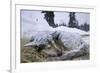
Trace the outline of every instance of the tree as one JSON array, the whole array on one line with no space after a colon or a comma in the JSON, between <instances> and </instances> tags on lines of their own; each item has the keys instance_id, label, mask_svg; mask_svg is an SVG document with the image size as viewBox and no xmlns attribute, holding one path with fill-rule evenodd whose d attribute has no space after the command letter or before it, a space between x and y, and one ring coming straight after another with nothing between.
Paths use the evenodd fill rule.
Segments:
<instances>
[{"instance_id":1,"label":"tree","mask_svg":"<svg viewBox=\"0 0 100 73\"><path fill-rule=\"evenodd\" d=\"M46 19L46 20L51 27L52 25L53 29L55 27L54 18L54 12L52 11L42 11L42 14L43 12L45 17L43 18Z\"/></svg>"},{"instance_id":2,"label":"tree","mask_svg":"<svg viewBox=\"0 0 100 73\"><path fill-rule=\"evenodd\" d=\"M89 31L89 23L88 25L86 21L84 24L84 29L85 31Z\"/></svg>"},{"instance_id":3,"label":"tree","mask_svg":"<svg viewBox=\"0 0 100 73\"><path fill-rule=\"evenodd\" d=\"M76 19L75 12L70 12L69 15L69 24L68 22L69 25L68 26L73 28L76 27L77 29L78 25L78 21Z\"/></svg>"},{"instance_id":4,"label":"tree","mask_svg":"<svg viewBox=\"0 0 100 73\"><path fill-rule=\"evenodd\" d=\"M84 24L79 26L78 29L84 30L85 31L89 31L90 29L89 30L90 27L88 23L86 21Z\"/></svg>"}]
</instances>

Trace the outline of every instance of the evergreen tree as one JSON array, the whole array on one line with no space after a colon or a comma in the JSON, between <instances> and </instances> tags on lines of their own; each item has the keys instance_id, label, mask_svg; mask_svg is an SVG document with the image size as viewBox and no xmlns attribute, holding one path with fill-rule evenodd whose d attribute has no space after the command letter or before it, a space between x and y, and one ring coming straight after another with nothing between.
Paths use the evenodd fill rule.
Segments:
<instances>
[{"instance_id":1,"label":"evergreen tree","mask_svg":"<svg viewBox=\"0 0 100 73\"><path fill-rule=\"evenodd\" d=\"M54 12L52 11L42 11L42 14L43 12L45 17L43 18L46 19L46 20L50 26L55 27L54 18Z\"/></svg>"},{"instance_id":2,"label":"evergreen tree","mask_svg":"<svg viewBox=\"0 0 100 73\"><path fill-rule=\"evenodd\" d=\"M88 25L86 21L84 24L84 29L85 31L89 31L89 23Z\"/></svg>"},{"instance_id":3,"label":"evergreen tree","mask_svg":"<svg viewBox=\"0 0 100 73\"><path fill-rule=\"evenodd\" d=\"M88 23L86 21L84 24L79 26L78 28L85 31L89 31L90 29L89 30L90 27Z\"/></svg>"},{"instance_id":4,"label":"evergreen tree","mask_svg":"<svg viewBox=\"0 0 100 73\"><path fill-rule=\"evenodd\" d=\"M78 25L78 21L76 19L75 12L70 12L69 15L69 24L68 22L69 25L68 26L73 28L76 27L77 29Z\"/></svg>"}]
</instances>

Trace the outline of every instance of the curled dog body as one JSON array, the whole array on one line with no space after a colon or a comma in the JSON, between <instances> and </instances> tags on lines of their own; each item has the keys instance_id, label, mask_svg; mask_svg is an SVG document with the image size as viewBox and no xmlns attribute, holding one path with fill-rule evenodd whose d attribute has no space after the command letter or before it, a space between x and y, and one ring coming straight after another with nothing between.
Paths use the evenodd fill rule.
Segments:
<instances>
[{"instance_id":1,"label":"curled dog body","mask_svg":"<svg viewBox=\"0 0 100 73\"><path fill-rule=\"evenodd\" d=\"M24 45L24 47L34 47L35 50L36 48L38 52L43 51L41 50L45 50L45 51L48 55L48 60L67 60L72 59L81 55L83 55L89 53L89 45L85 43L80 35L76 33L67 32L63 31L50 31L46 32L40 32L36 35L34 36L36 37L31 37L35 39L33 41L31 38L32 41ZM53 50L53 51L50 50L52 49L56 49L55 50L55 51ZM52 53L53 52L56 54L52 55ZM50 52L48 51L52 51L51 52ZM49 50L46 50L47 49Z\"/></svg>"}]
</instances>

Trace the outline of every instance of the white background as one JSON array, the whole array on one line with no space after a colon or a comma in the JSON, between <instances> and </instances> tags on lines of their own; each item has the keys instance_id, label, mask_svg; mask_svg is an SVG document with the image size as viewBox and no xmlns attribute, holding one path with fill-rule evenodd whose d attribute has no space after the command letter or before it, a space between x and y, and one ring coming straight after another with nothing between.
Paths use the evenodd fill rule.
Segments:
<instances>
[{"instance_id":1,"label":"white background","mask_svg":"<svg viewBox=\"0 0 100 73\"><path fill-rule=\"evenodd\" d=\"M0 0L0 73L9 73L10 65L10 0ZM96 17L97 15L96 19L96 23L94 24L96 27L96 29L95 34L96 38L93 38L97 41L95 42L97 53L96 51L97 55L97 66L95 67L77 68L69 68L65 70L61 71L63 70L55 70L47 72L49 71L47 69L46 72L43 73L51 73L51 72L54 73L54 72L61 73L68 73L66 72L73 73L77 73L75 72L80 73L99 73L100 71L100 56L99 58L100 54L100 50L99 45L100 41L99 43L100 37L99 39L100 35L100 24L99 20L100 22L100 16L99 18L100 14L100 3L99 5L100 1L99 3L100 0L57 0L58 2L58 3L62 2L72 4L82 4L91 5L95 5L96 7ZM39 0L41 1L51 2L53 1L55 2L56 0ZM34 0L37 1L38 1L38 0ZM41 71L40 73L42 73Z\"/></svg>"}]
</instances>

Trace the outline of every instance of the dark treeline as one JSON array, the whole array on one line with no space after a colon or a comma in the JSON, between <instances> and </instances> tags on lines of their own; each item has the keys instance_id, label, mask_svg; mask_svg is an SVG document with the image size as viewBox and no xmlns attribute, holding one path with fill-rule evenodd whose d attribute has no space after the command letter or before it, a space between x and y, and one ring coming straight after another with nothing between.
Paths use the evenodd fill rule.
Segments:
<instances>
[{"instance_id":1,"label":"dark treeline","mask_svg":"<svg viewBox=\"0 0 100 73\"><path fill-rule=\"evenodd\" d=\"M78 30L79 29L86 31L87 31L91 30L89 29L90 27L88 23L87 25L86 21L83 25L78 26Z\"/></svg>"},{"instance_id":2,"label":"dark treeline","mask_svg":"<svg viewBox=\"0 0 100 73\"><path fill-rule=\"evenodd\" d=\"M54 22L54 18L55 16L53 11L43 11L40 13L44 13L44 19L48 22L49 26L53 27L54 28L61 26L66 26L71 28L77 28L85 31L89 31L89 24L86 23L86 21L83 25L79 25L78 20L76 18L76 13L74 12L69 12L69 19L68 26L66 24L66 23L59 24L55 24Z\"/></svg>"}]
</instances>

